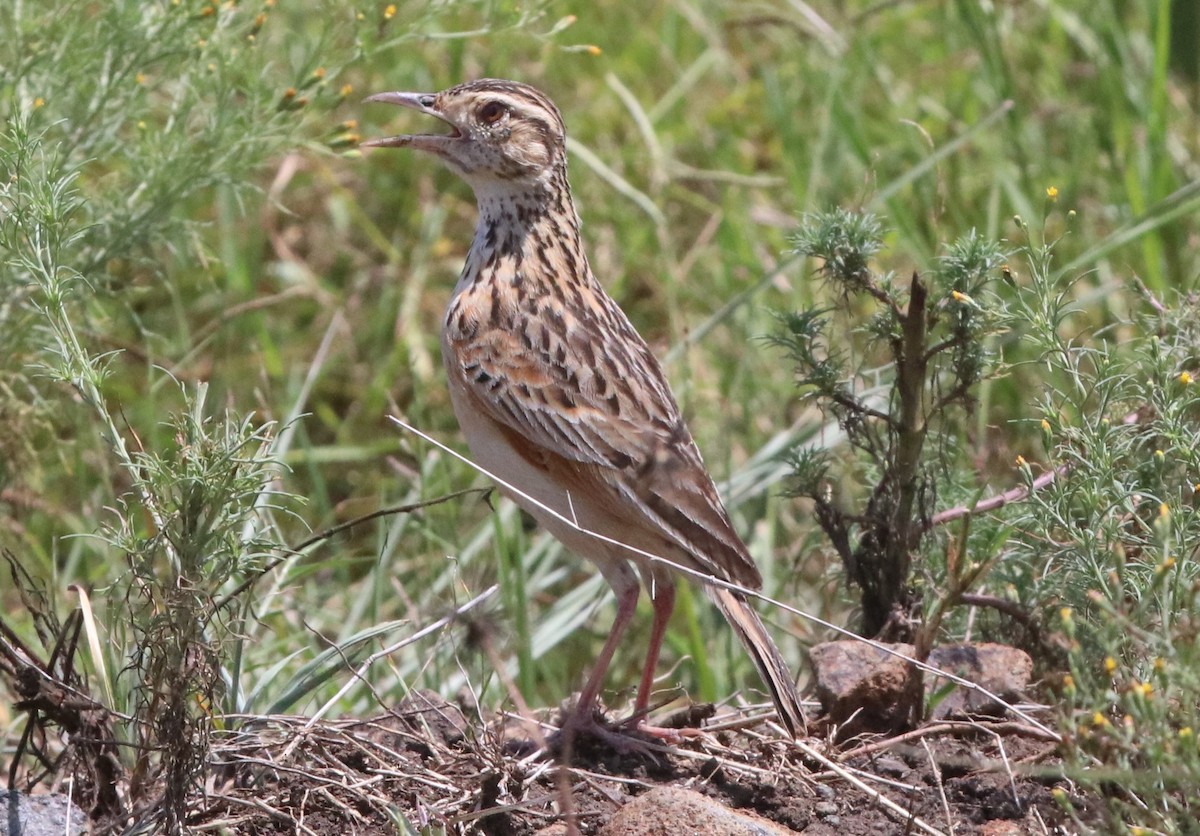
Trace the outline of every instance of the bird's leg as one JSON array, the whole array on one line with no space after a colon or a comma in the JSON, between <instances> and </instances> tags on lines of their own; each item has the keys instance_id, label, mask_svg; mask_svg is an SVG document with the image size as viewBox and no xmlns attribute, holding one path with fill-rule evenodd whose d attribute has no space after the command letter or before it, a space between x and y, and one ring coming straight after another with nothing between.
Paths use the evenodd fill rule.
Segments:
<instances>
[{"instance_id":1,"label":"bird's leg","mask_svg":"<svg viewBox=\"0 0 1200 836\"><path fill-rule=\"evenodd\" d=\"M608 728L596 718L596 701L613 655L637 609L638 582L636 574L624 563L610 565L600 564L600 568L617 597L617 617L592 670L571 713L565 717L557 735L557 744L569 758L577 734L581 733L603 741L619 752L638 751L645 746L622 731Z\"/></svg>"},{"instance_id":2,"label":"bird's leg","mask_svg":"<svg viewBox=\"0 0 1200 836\"><path fill-rule=\"evenodd\" d=\"M610 634L596 659L592 672L582 690L577 702L574 715L586 725L594 719L595 705L611 660L621 639L636 611L639 592L639 586L636 577L625 564L621 564L622 571L604 573L613 589L617 599L617 612Z\"/></svg>"},{"instance_id":3,"label":"bird's leg","mask_svg":"<svg viewBox=\"0 0 1200 836\"><path fill-rule=\"evenodd\" d=\"M645 663L635 702L634 711L635 717L643 718L648 710L649 699L653 686L658 659L668 623L675 605L676 588L673 581L665 577L654 577L651 582L650 593L654 612L651 635Z\"/></svg>"},{"instance_id":4,"label":"bird's leg","mask_svg":"<svg viewBox=\"0 0 1200 836\"><path fill-rule=\"evenodd\" d=\"M676 743L685 737L696 736L701 733L696 729L673 729L654 726L645 722L659 657L667 626L675 606L676 590L675 583L668 575L650 576L648 583L654 611L651 635L646 659L630 723L639 731L671 743Z\"/></svg>"}]
</instances>

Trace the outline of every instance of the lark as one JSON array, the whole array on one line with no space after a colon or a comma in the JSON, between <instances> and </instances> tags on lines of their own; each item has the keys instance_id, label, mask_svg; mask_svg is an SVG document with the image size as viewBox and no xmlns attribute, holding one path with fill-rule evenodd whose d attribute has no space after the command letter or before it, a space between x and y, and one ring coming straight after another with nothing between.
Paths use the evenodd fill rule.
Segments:
<instances>
[{"instance_id":1,"label":"lark","mask_svg":"<svg viewBox=\"0 0 1200 836\"><path fill-rule=\"evenodd\" d=\"M475 461L501 482L501 489L574 553L592 561L613 589L617 605L615 622L565 726L597 728L596 703L609 664L636 609L641 581L654 604L649 648L634 703L633 721L646 731L663 732L645 724L659 653L676 597L675 572L649 554L714 578L757 591L763 580L744 543L736 533L655 356L594 275L583 250L579 220L568 185L565 123L549 97L526 84L483 78L436 93L386 92L366 99L410 108L447 123L448 133L393 136L363 142L364 146L412 148L435 156L470 185L478 203L478 221L465 264L446 311L441 340L452 405ZM705 588L748 651L773 698L779 718L793 736L805 728L804 714L791 674L759 617L741 593L706 583Z\"/></svg>"}]
</instances>

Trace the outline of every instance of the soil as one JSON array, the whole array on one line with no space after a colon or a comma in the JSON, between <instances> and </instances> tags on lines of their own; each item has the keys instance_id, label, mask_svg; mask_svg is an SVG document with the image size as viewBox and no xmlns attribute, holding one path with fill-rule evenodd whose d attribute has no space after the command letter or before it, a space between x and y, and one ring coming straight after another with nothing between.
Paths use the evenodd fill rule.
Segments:
<instances>
[{"instance_id":1,"label":"soil","mask_svg":"<svg viewBox=\"0 0 1200 836\"><path fill-rule=\"evenodd\" d=\"M218 772L205 804L193 814L188 826L238 834L396 834L401 815L421 832L510 836L572 832L596 834L621 805L652 788L666 785L692 788L725 807L752 811L795 832L844 836L922 833L913 816L937 832L963 834L1079 833L1098 821L1099 802L1078 796L1057 768L1056 745L1034 728L1006 722L944 722L891 739L861 740L835 748L811 737L799 743L786 739L762 719L735 713L710 720L707 733L672 745L631 739L630 746L585 736L575 739L569 757L553 745L543 749L529 723L500 718L483 727L470 727L456 707L422 693L416 703L374 720L311 724L303 718L274 718L256 723L216 743ZM1065 813L1051 791L1067 794L1075 815Z\"/></svg>"}]
</instances>

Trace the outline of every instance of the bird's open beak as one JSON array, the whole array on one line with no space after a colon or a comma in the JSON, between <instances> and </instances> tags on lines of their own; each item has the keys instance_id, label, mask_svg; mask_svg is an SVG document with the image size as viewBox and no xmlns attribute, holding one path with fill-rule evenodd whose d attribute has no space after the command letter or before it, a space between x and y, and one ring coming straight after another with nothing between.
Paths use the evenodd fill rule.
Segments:
<instances>
[{"instance_id":1,"label":"bird's open beak","mask_svg":"<svg viewBox=\"0 0 1200 836\"><path fill-rule=\"evenodd\" d=\"M435 95L423 93L385 92L366 97L363 102L381 102L399 105L434 117L450 125L453 131L448 134L432 134L400 135L367 140L360 143L360 147L409 147L436 153L445 149L448 143L460 139L462 135L457 126L437 108Z\"/></svg>"}]
</instances>

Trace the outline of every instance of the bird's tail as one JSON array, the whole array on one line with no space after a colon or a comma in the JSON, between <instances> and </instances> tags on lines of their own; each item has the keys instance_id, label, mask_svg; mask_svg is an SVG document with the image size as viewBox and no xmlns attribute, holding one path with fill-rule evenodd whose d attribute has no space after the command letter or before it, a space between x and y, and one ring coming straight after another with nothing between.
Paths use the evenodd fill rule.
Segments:
<instances>
[{"instance_id":1,"label":"bird's tail","mask_svg":"<svg viewBox=\"0 0 1200 836\"><path fill-rule=\"evenodd\" d=\"M792 674L766 630L760 618L741 595L726 589L708 586L706 590L736 633L753 660L774 701L780 721L785 725L793 737L807 731L806 720Z\"/></svg>"}]
</instances>

